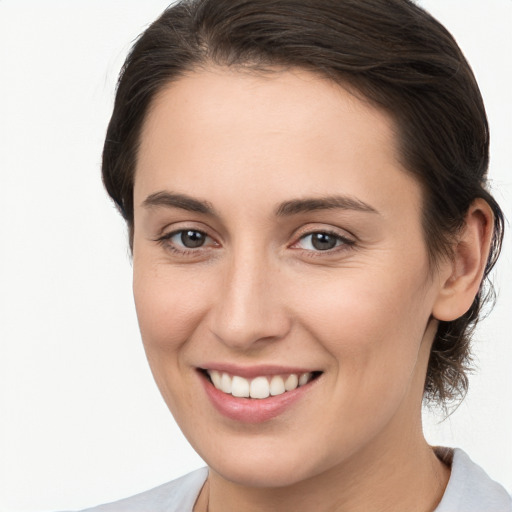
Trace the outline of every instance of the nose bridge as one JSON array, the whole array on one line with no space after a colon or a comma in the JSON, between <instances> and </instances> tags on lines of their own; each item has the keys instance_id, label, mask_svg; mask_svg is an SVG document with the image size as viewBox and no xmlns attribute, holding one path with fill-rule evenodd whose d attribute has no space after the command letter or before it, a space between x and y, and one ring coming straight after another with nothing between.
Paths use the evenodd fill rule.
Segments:
<instances>
[{"instance_id":1,"label":"nose bridge","mask_svg":"<svg viewBox=\"0 0 512 512\"><path fill-rule=\"evenodd\" d=\"M215 335L224 343L234 348L245 349L252 347L253 343L265 340L269 341L278 339L284 336L289 328L289 319L285 310L283 298L279 292L280 287L277 281L279 273L277 266L264 251L249 247L242 247L233 250L230 258L226 263L220 292L213 317L212 329Z\"/></svg>"}]
</instances>

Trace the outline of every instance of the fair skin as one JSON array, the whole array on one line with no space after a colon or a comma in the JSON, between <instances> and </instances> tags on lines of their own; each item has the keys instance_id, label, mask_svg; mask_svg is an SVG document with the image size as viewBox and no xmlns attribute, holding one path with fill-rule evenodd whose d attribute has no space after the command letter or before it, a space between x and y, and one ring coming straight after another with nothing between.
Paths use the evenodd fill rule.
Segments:
<instances>
[{"instance_id":1,"label":"fair skin","mask_svg":"<svg viewBox=\"0 0 512 512\"><path fill-rule=\"evenodd\" d=\"M435 271L430 267L421 226L421 186L398 164L393 123L389 116L334 84L302 70L276 72L266 75L212 68L188 74L161 91L154 102L143 127L134 188L134 294L143 341L153 374L167 404L187 438L210 467L208 483L197 502L195 511L224 512L280 511L425 512L435 509L448 482L449 470L436 457L422 435L421 402L430 346L439 320L458 318L470 305L479 285L489 244L491 213L484 202L473 203L451 260L442 260ZM234 397L211 383L214 371L249 382L258 376L267 382L305 373L303 386L266 398Z\"/></svg>"}]
</instances>

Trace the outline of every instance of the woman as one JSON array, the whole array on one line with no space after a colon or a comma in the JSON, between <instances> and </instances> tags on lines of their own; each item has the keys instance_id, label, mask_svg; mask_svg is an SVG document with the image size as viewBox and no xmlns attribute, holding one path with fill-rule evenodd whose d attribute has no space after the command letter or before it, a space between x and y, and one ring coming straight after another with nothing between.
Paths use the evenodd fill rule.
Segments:
<instances>
[{"instance_id":1,"label":"woman","mask_svg":"<svg viewBox=\"0 0 512 512\"><path fill-rule=\"evenodd\" d=\"M319 1L293 0L191 0L170 7L137 41L123 69L104 148L103 175L106 187L127 222L133 254L135 302L144 345L153 374L167 405L189 441L209 467L138 496L93 510L240 511L268 510L291 511L512 511L510 497L460 450L432 449L422 436L421 409L422 401L448 402L464 394L471 333L486 295L481 286L499 255L503 226L501 209L485 188L489 138L484 108L473 74L454 40L438 22L408 0Z\"/></svg>"}]
</instances>

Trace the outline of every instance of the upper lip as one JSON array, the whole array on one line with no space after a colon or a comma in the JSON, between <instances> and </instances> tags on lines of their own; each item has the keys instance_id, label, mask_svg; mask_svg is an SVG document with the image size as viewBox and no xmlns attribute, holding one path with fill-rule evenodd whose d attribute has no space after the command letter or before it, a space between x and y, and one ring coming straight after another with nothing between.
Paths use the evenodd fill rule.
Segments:
<instances>
[{"instance_id":1,"label":"upper lip","mask_svg":"<svg viewBox=\"0 0 512 512\"><path fill-rule=\"evenodd\" d=\"M240 376L248 379L260 376L287 375L292 374L296 374L300 375L306 373L318 372L320 370L304 367L298 367L275 365L263 365L243 366L235 364L225 363L213 363L201 365L199 368L206 371L211 371L215 370L221 372L234 376Z\"/></svg>"}]
</instances>

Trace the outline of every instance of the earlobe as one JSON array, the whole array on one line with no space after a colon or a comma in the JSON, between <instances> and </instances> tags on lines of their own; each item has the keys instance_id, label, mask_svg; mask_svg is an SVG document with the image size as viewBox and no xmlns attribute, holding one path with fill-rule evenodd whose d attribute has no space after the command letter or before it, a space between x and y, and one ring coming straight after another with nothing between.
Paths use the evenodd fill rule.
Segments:
<instances>
[{"instance_id":1,"label":"earlobe","mask_svg":"<svg viewBox=\"0 0 512 512\"><path fill-rule=\"evenodd\" d=\"M441 277L441 287L433 309L433 316L440 321L453 321L466 313L470 307L480 287L488 258L493 231L493 213L487 202L482 199L476 199L470 207L466 215L465 224L454 245L452 261L446 263L446 270Z\"/></svg>"}]
</instances>

